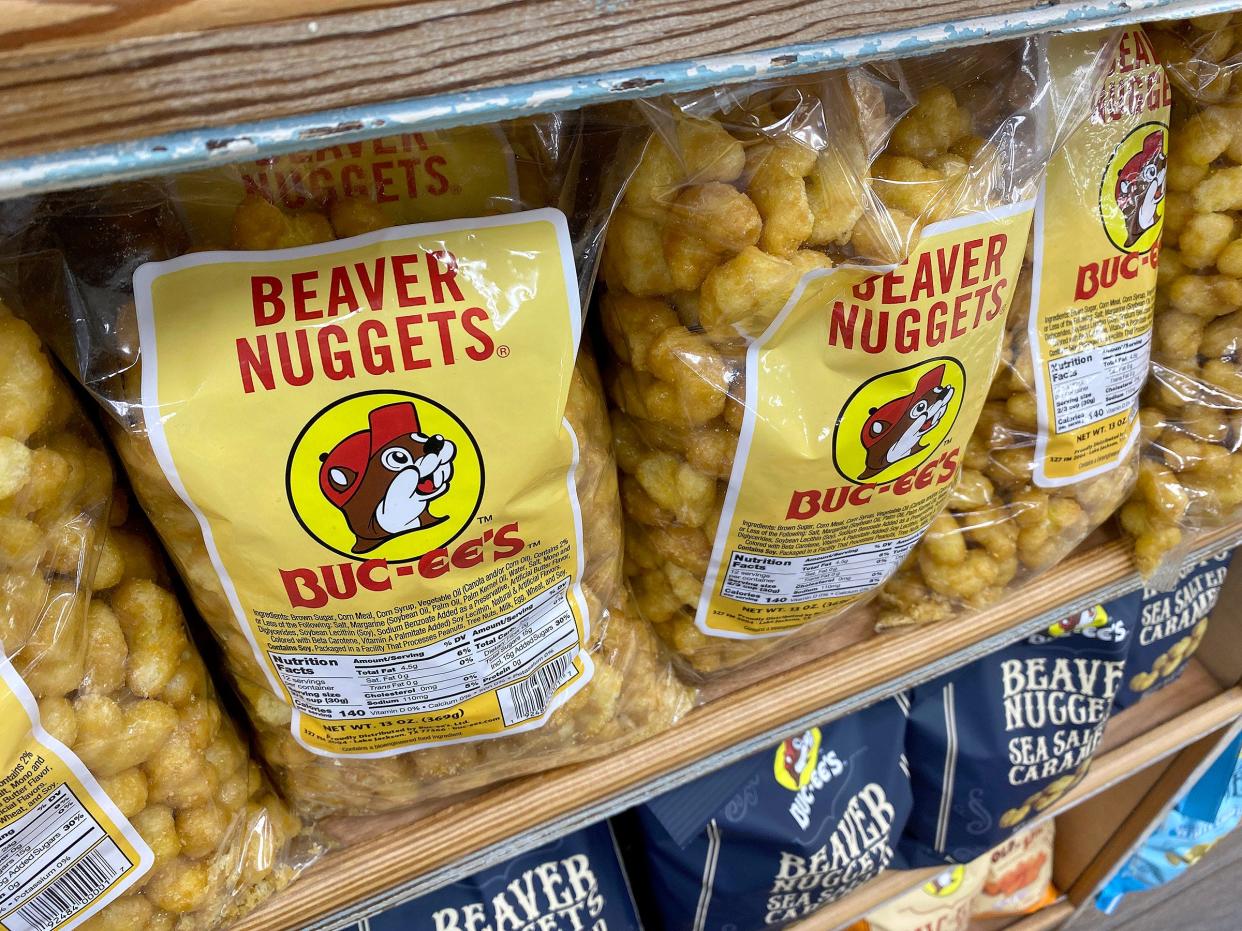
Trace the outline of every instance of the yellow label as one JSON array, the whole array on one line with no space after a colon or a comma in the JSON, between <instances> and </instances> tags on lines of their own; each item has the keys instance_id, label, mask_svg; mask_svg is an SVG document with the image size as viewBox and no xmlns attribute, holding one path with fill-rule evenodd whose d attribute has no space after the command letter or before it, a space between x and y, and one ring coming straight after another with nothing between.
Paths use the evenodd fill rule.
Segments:
<instances>
[{"instance_id":1,"label":"yellow label","mask_svg":"<svg viewBox=\"0 0 1242 931\"><path fill-rule=\"evenodd\" d=\"M1159 242L1164 212L1170 90L1155 53L1141 29L1123 32L1109 71L1101 85L1091 113L1050 164L1037 209L1029 338L1033 359L1038 417L1034 480L1045 487L1069 484L1113 469L1127 456L1138 434L1138 404L1149 361ZM1060 37L1061 46L1099 41L1089 35Z\"/></svg>"},{"instance_id":2,"label":"yellow label","mask_svg":"<svg viewBox=\"0 0 1242 931\"><path fill-rule=\"evenodd\" d=\"M509 212L519 193L514 155L501 129L495 125L409 133L273 157L229 166L175 175L172 179L176 202L196 242L228 245L233 215L247 193L257 194L274 203L296 211L358 196L379 205L392 225Z\"/></svg>"},{"instance_id":3,"label":"yellow label","mask_svg":"<svg viewBox=\"0 0 1242 931\"><path fill-rule=\"evenodd\" d=\"M142 393L152 445L169 481L196 515L225 592L275 690L293 705L293 735L310 750L327 755L383 756L438 742L478 739L537 727L590 679L594 668L582 648L590 624L581 591L581 522L573 480L577 441L563 416L581 327L577 286L565 217L557 210L540 210L506 216L392 228L337 242L279 251L198 253L140 268L134 279L143 357Z\"/></svg>"},{"instance_id":4,"label":"yellow label","mask_svg":"<svg viewBox=\"0 0 1242 931\"><path fill-rule=\"evenodd\" d=\"M0 748L4 749L0 770L0 929L7 931L50 931L73 928L116 898L152 867L153 853L73 753L41 727L35 699L8 660L0 656Z\"/></svg>"},{"instance_id":5,"label":"yellow label","mask_svg":"<svg viewBox=\"0 0 1242 931\"><path fill-rule=\"evenodd\" d=\"M945 504L958 470L961 454L981 410L998 359L1005 318L1023 256L1033 205L1025 203L928 226L908 261L884 274L854 266L809 273L769 329L749 348L746 363L747 404L735 462L696 620L703 633L731 639L786 634L825 612L875 588L889 578Z\"/></svg>"}]
</instances>

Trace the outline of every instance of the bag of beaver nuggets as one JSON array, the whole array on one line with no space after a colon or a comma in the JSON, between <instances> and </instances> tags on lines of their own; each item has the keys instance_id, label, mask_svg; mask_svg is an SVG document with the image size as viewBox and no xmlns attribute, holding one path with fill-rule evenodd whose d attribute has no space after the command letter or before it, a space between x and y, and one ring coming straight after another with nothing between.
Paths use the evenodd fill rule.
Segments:
<instances>
[{"instance_id":1,"label":"bag of beaver nuggets","mask_svg":"<svg viewBox=\"0 0 1242 931\"><path fill-rule=\"evenodd\" d=\"M234 918L292 878L297 863L289 842L301 829L271 790L218 701L146 531L127 522L124 493L113 494L111 465L31 329L0 304L0 636L1 755L0 806L0 920L7 929L197 929Z\"/></svg>"},{"instance_id":2,"label":"bag of beaver nuggets","mask_svg":"<svg viewBox=\"0 0 1242 931\"><path fill-rule=\"evenodd\" d=\"M964 608L993 604L1010 588L1055 565L1119 508L1133 487L1138 470L1139 398L1148 370L1164 194L1163 167L1168 145L1169 85L1142 28L1117 33L1060 35L1049 39L1054 82L1074 84L1079 59L1093 47L1110 56L1093 89L1090 111L1052 158L1039 197L1030 253L1009 316L1000 366L963 459L962 475L947 506L897 576L882 590L880 623L883 627L946 620Z\"/></svg>"},{"instance_id":3,"label":"bag of beaver nuggets","mask_svg":"<svg viewBox=\"0 0 1242 931\"><path fill-rule=\"evenodd\" d=\"M62 197L48 205L44 246L61 251L75 287L73 353L84 383L105 402L139 499L171 550L204 617L217 633L257 728L261 748L295 807L312 814L380 811L606 752L669 725L689 703L649 629L624 609L620 572L620 519L608 425L593 364L577 347L602 224L619 181L587 169L617 165L614 134L580 116L385 139L149 183Z\"/></svg>"},{"instance_id":4,"label":"bag of beaver nuggets","mask_svg":"<svg viewBox=\"0 0 1242 931\"><path fill-rule=\"evenodd\" d=\"M1237 519L1242 509L1242 108L1242 37L1237 14L1220 15L1152 25L1149 32L1173 84L1173 117L1167 166L1160 166L1168 187L1155 319L1151 373L1143 404L1143 459L1136 491L1121 511L1121 523L1133 539L1137 566L1157 587L1172 587L1193 532Z\"/></svg>"},{"instance_id":5,"label":"bag of beaver nuggets","mask_svg":"<svg viewBox=\"0 0 1242 931\"><path fill-rule=\"evenodd\" d=\"M727 668L775 646L778 638L834 615L872 592L891 576L952 495L964 448L987 397L1023 257L1035 192L1058 121L1085 108L1085 94L1043 95L1045 40L1033 39L900 64L871 67L795 83L769 83L643 104L655 131L610 228L604 259L603 328L612 352L607 372L627 532L627 571L640 609L684 661L700 674ZM1097 68L1099 49L1084 49L1078 62L1085 77Z\"/></svg>"}]
</instances>

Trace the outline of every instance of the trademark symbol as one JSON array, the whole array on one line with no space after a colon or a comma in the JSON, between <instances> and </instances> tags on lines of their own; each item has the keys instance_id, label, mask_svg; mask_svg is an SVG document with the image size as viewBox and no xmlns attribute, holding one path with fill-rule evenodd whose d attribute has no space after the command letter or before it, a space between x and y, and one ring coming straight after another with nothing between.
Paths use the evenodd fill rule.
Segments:
<instances>
[{"instance_id":1,"label":"trademark symbol","mask_svg":"<svg viewBox=\"0 0 1242 931\"><path fill-rule=\"evenodd\" d=\"M534 540L529 543L530 548L538 548L541 544L541 540Z\"/></svg>"},{"instance_id":2,"label":"trademark symbol","mask_svg":"<svg viewBox=\"0 0 1242 931\"><path fill-rule=\"evenodd\" d=\"M462 190L461 186L458 184L453 184L450 189L450 192L455 195L461 194Z\"/></svg>"},{"instance_id":3,"label":"trademark symbol","mask_svg":"<svg viewBox=\"0 0 1242 931\"><path fill-rule=\"evenodd\" d=\"M491 523L493 519L493 515L484 515L476 518L476 523L481 524L486 524Z\"/></svg>"},{"instance_id":4,"label":"trademark symbol","mask_svg":"<svg viewBox=\"0 0 1242 931\"><path fill-rule=\"evenodd\" d=\"M496 350L497 355L502 358L508 357L510 353L510 347L507 345L499 345Z\"/></svg>"}]
</instances>

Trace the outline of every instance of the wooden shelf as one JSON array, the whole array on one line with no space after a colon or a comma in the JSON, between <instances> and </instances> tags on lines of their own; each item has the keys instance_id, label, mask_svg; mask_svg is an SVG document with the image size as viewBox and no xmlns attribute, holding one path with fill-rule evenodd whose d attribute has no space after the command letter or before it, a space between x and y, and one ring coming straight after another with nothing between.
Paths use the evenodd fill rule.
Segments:
<instances>
[{"instance_id":1,"label":"wooden shelf","mask_svg":"<svg viewBox=\"0 0 1242 931\"><path fill-rule=\"evenodd\" d=\"M1137 587L1125 544L1113 539L1073 555L1054 571L1021 587L1000 606L945 622L862 639L842 647L833 634L822 637L815 647L829 652L792 668L778 669L769 662L737 680L746 684L699 707L672 730L603 759L510 782L450 804L393 815L335 820L324 827L345 845L327 855L305 877L238 925L239 931L330 928L420 894L625 809L775 743L792 732L838 717L961 665L1077 611ZM1136 746L1124 745L1097 761L1091 780L1066 798L1078 798L1088 785L1103 788L1136 762L1175 750L1181 733L1154 729ZM1200 558L1242 539L1242 524L1203 537L1189 557ZM1159 704L1143 703L1144 727L1153 728L1156 707L1174 707L1175 698L1203 680L1193 674L1162 694ZM870 635L870 629L855 619L840 626L856 638ZM1211 689L1191 696L1196 704L1220 689L1212 682ZM1209 702L1203 714L1224 713ZM1225 711L1232 713L1231 699L1221 696ZM1121 717L1112 724L1114 732L1124 725Z\"/></svg>"},{"instance_id":2,"label":"wooden shelf","mask_svg":"<svg viewBox=\"0 0 1242 931\"><path fill-rule=\"evenodd\" d=\"M1063 899L1033 914L1024 916L1003 926L1005 931L1050 931L1061 926L1066 920L1074 914L1076 908L1068 901ZM970 931L977 931L973 925Z\"/></svg>"},{"instance_id":3,"label":"wooden shelf","mask_svg":"<svg viewBox=\"0 0 1242 931\"><path fill-rule=\"evenodd\" d=\"M415 129L493 120L515 115L825 68L1059 28L1083 28L1190 14L1214 7L1213 0L938 0L863 0L845 5L829 0L696 3L692 0L637 0L618 4L567 0L464 0L451 4L381 0L283 0L259 5L227 0L106 0L78 4L17 1L0 26L0 163L0 196L268 155Z\"/></svg>"},{"instance_id":4,"label":"wooden shelf","mask_svg":"<svg viewBox=\"0 0 1242 931\"><path fill-rule=\"evenodd\" d=\"M1110 719L1093 764L1082 782L1030 824L1061 814L1102 792L1131 775L1166 758L1199 739L1231 724L1242 714L1242 686L1224 690L1202 664L1193 660L1177 681ZM796 931L834 931L859 919L873 909L919 885L940 872L939 867L910 871L887 871L846 898L825 907L796 926ZM1026 924L1014 926L1027 931Z\"/></svg>"}]
</instances>

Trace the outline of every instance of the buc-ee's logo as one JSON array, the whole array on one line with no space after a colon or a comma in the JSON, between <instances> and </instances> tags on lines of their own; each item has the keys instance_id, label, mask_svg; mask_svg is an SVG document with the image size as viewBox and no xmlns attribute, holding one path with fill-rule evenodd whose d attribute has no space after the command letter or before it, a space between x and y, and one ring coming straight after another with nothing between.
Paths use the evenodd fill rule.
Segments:
<instances>
[{"instance_id":1,"label":"buc-ee's logo","mask_svg":"<svg viewBox=\"0 0 1242 931\"><path fill-rule=\"evenodd\" d=\"M925 883L923 889L926 894L937 897L948 897L959 891L965 877L965 866L958 865L944 871Z\"/></svg>"},{"instance_id":2,"label":"buc-ee's logo","mask_svg":"<svg viewBox=\"0 0 1242 931\"><path fill-rule=\"evenodd\" d=\"M834 438L834 459L839 472L851 482L881 484L895 479L925 462L946 438L960 410L965 388L965 373L960 363L950 357L942 357L873 377L858 388L841 409Z\"/></svg>"},{"instance_id":3,"label":"buc-ee's logo","mask_svg":"<svg viewBox=\"0 0 1242 931\"><path fill-rule=\"evenodd\" d=\"M294 442L288 461L286 483L290 505L303 528L318 542L341 555L358 560L379 558L395 563L414 560L456 538L471 522L482 499L484 471L481 453L468 428L447 408L422 396L396 391L369 391L344 398L324 408L309 421Z\"/></svg>"},{"instance_id":4,"label":"buc-ee's logo","mask_svg":"<svg viewBox=\"0 0 1242 931\"><path fill-rule=\"evenodd\" d=\"M810 782L818 761L821 742L821 735L818 728L812 728L798 736L786 739L777 749L774 760L774 773L776 781L785 788L795 792L803 788Z\"/></svg>"},{"instance_id":5,"label":"buc-ee's logo","mask_svg":"<svg viewBox=\"0 0 1242 931\"><path fill-rule=\"evenodd\" d=\"M1115 247L1124 252L1143 253L1152 248L1160 237L1166 187L1168 140L1167 128L1161 123L1147 123L1136 128L1118 145L1111 158L1102 181L1100 195L1100 213L1106 233Z\"/></svg>"}]
</instances>

